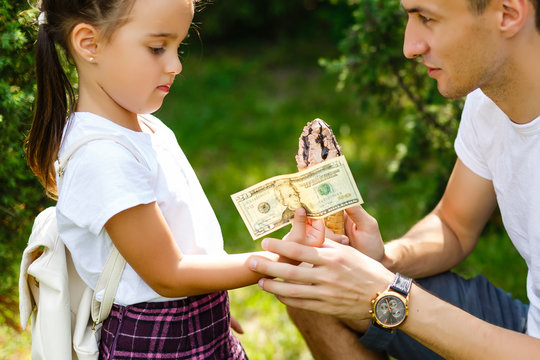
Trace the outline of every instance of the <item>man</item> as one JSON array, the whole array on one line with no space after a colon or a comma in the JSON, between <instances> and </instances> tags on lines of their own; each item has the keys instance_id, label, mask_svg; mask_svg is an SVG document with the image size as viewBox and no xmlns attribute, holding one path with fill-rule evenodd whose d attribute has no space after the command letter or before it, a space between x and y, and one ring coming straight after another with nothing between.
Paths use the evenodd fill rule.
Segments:
<instances>
[{"instance_id":1,"label":"man","mask_svg":"<svg viewBox=\"0 0 540 360\"><path fill-rule=\"evenodd\" d=\"M253 270L285 281L265 279L260 282L260 288L275 294L289 307L291 316L301 331L316 359L384 358L388 353L398 358L422 359L441 358L464 359L531 359L540 357L540 118L540 0L401 0L408 18L404 42L404 54L409 58L421 57L428 70L428 75L436 80L440 93L449 98L458 98L468 94L455 144L458 157L444 194L437 207L400 239L383 244L376 221L359 207L349 209L346 228L352 248L327 240L321 246L323 239L302 239L303 213L297 212L288 243L269 238L263 241L263 248L294 260L314 265L310 267L272 263L255 257L249 263ZM528 266L527 290L530 306L522 305L481 277L466 280L446 271L463 261L474 248L482 230L498 204L506 230ZM418 279L427 277L411 284L407 277Z\"/></svg>"}]
</instances>

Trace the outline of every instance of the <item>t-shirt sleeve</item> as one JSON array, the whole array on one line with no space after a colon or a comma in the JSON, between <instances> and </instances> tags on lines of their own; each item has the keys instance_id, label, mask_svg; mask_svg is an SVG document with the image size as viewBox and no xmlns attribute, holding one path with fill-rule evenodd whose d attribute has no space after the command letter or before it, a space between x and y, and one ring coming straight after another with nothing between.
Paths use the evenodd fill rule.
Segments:
<instances>
[{"instance_id":1,"label":"t-shirt sleeve","mask_svg":"<svg viewBox=\"0 0 540 360\"><path fill-rule=\"evenodd\" d=\"M80 227L86 228L92 233L97 235L112 216L122 211L138 205L151 203L156 200L153 188L151 171L147 165L139 162L131 152L123 146L111 140L103 140L88 143L78 150L68 162L60 190L57 208L64 216Z\"/></svg>"},{"instance_id":2,"label":"t-shirt sleeve","mask_svg":"<svg viewBox=\"0 0 540 360\"><path fill-rule=\"evenodd\" d=\"M469 95L466 99L456 139L454 145L456 153L460 160L472 171L478 175L488 180L493 179L488 168L484 156L480 153L478 123L477 118L481 112L482 96L486 96L478 90Z\"/></svg>"}]
</instances>

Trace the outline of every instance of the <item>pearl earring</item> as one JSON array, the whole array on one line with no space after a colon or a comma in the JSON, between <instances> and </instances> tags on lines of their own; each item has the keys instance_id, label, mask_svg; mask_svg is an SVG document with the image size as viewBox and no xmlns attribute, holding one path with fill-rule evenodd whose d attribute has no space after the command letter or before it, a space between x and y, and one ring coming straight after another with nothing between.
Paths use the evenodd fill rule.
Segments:
<instances>
[{"instance_id":1,"label":"pearl earring","mask_svg":"<svg viewBox=\"0 0 540 360\"><path fill-rule=\"evenodd\" d=\"M90 57L89 60L90 62L94 62L94 57Z\"/></svg>"}]
</instances>

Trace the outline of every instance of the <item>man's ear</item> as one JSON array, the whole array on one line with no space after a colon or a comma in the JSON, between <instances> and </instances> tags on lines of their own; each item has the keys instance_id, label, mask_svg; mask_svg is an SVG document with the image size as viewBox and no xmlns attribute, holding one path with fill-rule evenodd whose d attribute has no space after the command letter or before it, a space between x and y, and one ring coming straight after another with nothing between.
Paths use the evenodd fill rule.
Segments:
<instances>
[{"instance_id":1,"label":"man's ear","mask_svg":"<svg viewBox=\"0 0 540 360\"><path fill-rule=\"evenodd\" d=\"M97 60L98 44L98 38L99 34L97 29L93 26L85 23L78 23L73 29L71 33L70 39L71 43L71 48L74 54L73 55L85 61L93 62Z\"/></svg>"},{"instance_id":2,"label":"man's ear","mask_svg":"<svg viewBox=\"0 0 540 360\"><path fill-rule=\"evenodd\" d=\"M532 18L534 27L534 7L530 0L500 0L499 2L500 10L499 8L500 14L499 28L506 37L511 37L517 34L525 25L531 16Z\"/></svg>"}]
</instances>

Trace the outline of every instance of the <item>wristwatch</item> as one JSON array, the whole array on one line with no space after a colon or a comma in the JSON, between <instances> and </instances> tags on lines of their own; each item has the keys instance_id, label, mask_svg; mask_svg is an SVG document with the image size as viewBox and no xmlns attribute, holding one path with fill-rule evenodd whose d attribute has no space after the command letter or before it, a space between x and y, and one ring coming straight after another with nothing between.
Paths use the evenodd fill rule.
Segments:
<instances>
[{"instance_id":1,"label":"wristwatch","mask_svg":"<svg viewBox=\"0 0 540 360\"><path fill-rule=\"evenodd\" d=\"M370 312L372 315L373 323L391 332L405 321L408 315L408 307L409 293L412 283L412 279L397 273L393 281L387 289L381 293L377 293L377 296L371 301L372 309Z\"/></svg>"}]
</instances>

